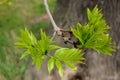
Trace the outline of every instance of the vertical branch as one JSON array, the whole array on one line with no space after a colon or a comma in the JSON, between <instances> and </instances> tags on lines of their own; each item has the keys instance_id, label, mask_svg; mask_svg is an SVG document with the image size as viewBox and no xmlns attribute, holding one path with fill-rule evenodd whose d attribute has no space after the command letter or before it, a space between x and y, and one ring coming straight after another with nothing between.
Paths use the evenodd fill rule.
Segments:
<instances>
[{"instance_id":1,"label":"vertical branch","mask_svg":"<svg viewBox=\"0 0 120 80\"><path fill-rule=\"evenodd\" d=\"M44 3L46 11L52 24L54 29L54 32L52 37L51 40L53 40L56 34L62 36L65 42L68 42L72 44L74 43L70 41L68 37L64 36L63 37L63 32L61 31L64 31L60 29L56 24L50 12L48 5L47 0L44 0Z\"/></svg>"},{"instance_id":2,"label":"vertical branch","mask_svg":"<svg viewBox=\"0 0 120 80\"><path fill-rule=\"evenodd\" d=\"M44 0L44 3L46 11L48 15L53 26L55 32L56 30L56 32L59 31L60 31L60 29L56 24L50 12L47 2L47 0Z\"/></svg>"}]
</instances>

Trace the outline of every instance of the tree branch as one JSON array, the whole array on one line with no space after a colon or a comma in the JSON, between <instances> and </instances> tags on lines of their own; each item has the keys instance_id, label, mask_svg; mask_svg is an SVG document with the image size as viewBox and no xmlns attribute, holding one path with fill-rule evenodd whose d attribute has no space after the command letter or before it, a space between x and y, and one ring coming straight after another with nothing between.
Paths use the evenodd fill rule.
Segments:
<instances>
[{"instance_id":1,"label":"tree branch","mask_svg":"<svg viewBox=\"0 0 120 80\"><path fill-rule=\"evenodd\" d=\"M55 38L56 34L56 32L54 32L51 39L52 40Z\"/></svg>"},{"instance_id":2,"label":"tree branch","mask_svg":"<svg viewBox=\"0 0 120 80\"><path fill-rule=\"evenodd\" d=\"M48 5L47 0L44 0L44 3L46 11L51 22L53 26L54 30L53 36L52 36L51 40L53 40L56 34L63 37L64 40L67 44L67 42L71 44L72 44L74 43L70 41L69 38L63 35L63 32L69 32L71 31L66 31L59 28L56 24L50 12Z\"/></svg>"},{"instance_id":3,"label":"tree branch","mask_svg":"<svg viewBox=\"0 0 120 80\"><path fill-rule=\"evenodd\" d=\"M49 17L54 29L56 32L60 31L60 29L56 24L50 12L47 2L47 0L44 0L44 3L46 11Z\"/></svg>"}]
</instances>

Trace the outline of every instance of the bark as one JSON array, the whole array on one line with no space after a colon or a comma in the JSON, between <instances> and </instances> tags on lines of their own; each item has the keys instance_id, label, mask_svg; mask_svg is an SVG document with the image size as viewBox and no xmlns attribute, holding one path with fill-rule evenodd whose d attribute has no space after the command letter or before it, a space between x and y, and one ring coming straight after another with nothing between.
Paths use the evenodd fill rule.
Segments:
<instances>
[{"instance_id":1,"label":"bark","mask_svg":"<svg viewBox=\"0 0 120 80\"><path fill-rule=\"evenodd\" d=\"M57 3L55 11L53 15L56 22L58 26L62 28L63 29L69 29L70 26L74 26L73 27L79 22L83 24L84 23L87 21L86 9L89 8L91 9L97 4L100 9L102 9L102 11L104 15L104 17L107 21L108 25L112 26L111 27L110 34L112 37L117 46L116 51L113 55L112 57L107 56L95 53L96 52L91 51L87 52L85 58L86 56L86 64L84 65L79 65L79 69L76 73L74 72L70 72L71 71L67 68L65 68L65 74L63 78L61 80L116 80L120 80L120 45L120 27L119 29L120 23L120 0L57 0ZM63 41L58 38L57 39L57 43L63 45ZM57 76L56 75L55 80L60 80ZM56 72L54 72L54 77L56 74ZM48 32L52 32L50 30L50 28ZM68 70L69 72L67 72Z\"/></svg>"}]
</instances>

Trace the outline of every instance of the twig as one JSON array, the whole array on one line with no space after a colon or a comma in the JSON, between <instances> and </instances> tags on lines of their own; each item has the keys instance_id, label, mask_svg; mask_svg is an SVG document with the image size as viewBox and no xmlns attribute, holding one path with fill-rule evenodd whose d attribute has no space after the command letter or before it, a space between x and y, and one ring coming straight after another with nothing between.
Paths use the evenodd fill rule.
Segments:
<instances>
[{"instance_id":1,"label":"twig","mask_svg":"<svg viewBox=\"0 0 120 80\"><path fill-rule=\"evenodd\" d=\"M72 41L68 39L70 38L63 36L63 40L66 42L64 42L65 44L69 43L73 45L73 41Z\"/></svg>"},{"instance_id":2,"label":"twig","mask_svg":"<svg viewBox=\"0 0 120 80\"><path fill-rule=\"evenodd\" d=\"M49 17L54 29L54 32L52 37L51 40L53 40L56 34L62 36L66 43L67 42L71 44L73 44L73 42L69 40L69 38L63 35L63 32L70 32L72 31L63 30L58 27L55 22L50 12L47 2L47 0L44 0L44 3L46 11L48 15L48 17Z\"/></svg>"},{"instance_id":3,"label":"twig","mask_svg":"<svg viewBox=\"0 0 120 80\"><path fill-rule=\"evenodd\" d=\"M52 36L51 40L53 40L54 39L56 35L56 31L55 31Z\"/></svg>"},{"instance_id":4,"label":"twig","mask_svg":"<svg viewBox=\"0 0 120 80\"><path fill-rule=\"evenodd\" d=\"M61 29L62 32L70 32L72 31L68 30Z\"/></svg>"},{"instance_id":5,"label":"twig","mask_svg":"<svg viewBox=\"0 0 120 80\"><path fill-rule=\"evenodd\" d=\"M46 11L49 17L54 29L57 33L61 35L60 29L56 24L50 12L47 2L47 0L44 0L44 3Z\"/></svg>"}]
</instances>

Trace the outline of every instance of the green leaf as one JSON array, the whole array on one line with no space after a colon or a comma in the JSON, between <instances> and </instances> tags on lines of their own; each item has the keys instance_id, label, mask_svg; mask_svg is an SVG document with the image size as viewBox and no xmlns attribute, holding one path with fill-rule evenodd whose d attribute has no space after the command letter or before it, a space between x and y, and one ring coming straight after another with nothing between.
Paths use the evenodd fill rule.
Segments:
<instances>
[{"instance_id":1,"label":"green leaf","mask_svg":"<svg viewBox=\"0 0 120 80\"><path fill-rule=\"evenodd\" d=\"M55 64L56 62L56 66L58 70L60 77L62 77L64 73L64 70L62 64L59 60L56 60Z\"/></svg>"},{"instance_id":2,"label":"green leaf","mask_svg":"<svg viewBox=\"0 0 120 80\"><path fill-rule=\"evenodd\" d=\"M47 36L46 36L45 32L44 32L41 30L40 29L41 35L41 39L42 40L38 41L38 48L41 50L42 54L46 54L46 50L47 51L54 49L61 48L59 46L55 45L53 45L53 43L49 37Z\"/></svg>"},{"instance_id":3,"label":"green leaf","mask_svg":"<svg viewBox=\"0 0 120 80\"><path fill-rule=\"evenodd\" d=\"M92 19L91 18L91 14L92 16L90 9L88 7L87 10L88 20Z\"/></svg>"},{"instance_id":4,"label":"green leaf","mask_svg":"<svg viewBox=\"0 0 120 80\"><path fill-rule=\"evenodd\" d=\"M34 37L33 33L28 31L26 27L25 30L21 30L21 34L19 38L18 36L18 42L15 43L15 45L21 47L26 48L26 46L36 45L37 44L37 40L35 36Z\"/></svg>"},{"instance_id":5,"label":"green leaf","mask_svg":"<svg viewBox=\"0 0 120 80\"><path fill-rule=\"evenodd\" d=\"M41 65L43 61L42 62L43 58L43 55L41 58L41 56L37 58L36 59L36 64L38 69L42 68L41 67Z\"/></svg>"},{"instance_id":6,"label":"green leaf","mask_svg":"<svg viewBox=\"0 0 120 80\"><path fill-rule=\"evenodd\" d=\"M35 36L34 36L32 32L31 31L30 37L32 44L33 45L37 44L37 40Z\"/></svg>"},{"instance_id":7,"label":"green leaf","mask_svg":"<svg viewBox=\"0 0 120 80\"><path fill-rule=\"evenodd\" d=\"M33 59L32 64L36 64L37 68L40 69L43 61L44 60L44 56L39 54L38 55L34 55L34 57L32 54L32 61Z\"/></svg>"},{"instance_id":8,"label":"green leaf","mask_svg":"<svg viewBox=\"0 0 120 80\"><path fill-rule=\"evenodd\" d=\"M55 62L54 58L50 58L48 62L48 70L49 74L50 74L54 67Z\"/></svg>"},{"instance_id":9,"label":"green leaf","mask_svg":"<svg viewBox=\"0 0 120 80\"><path fill-rule=\"evenodd\" d=\"M71 68L71 69L76 71L77 69L77 68L74 64L69 62L65 62L66 65Z\"/></svg>"},{"instance_id":10,"label":"green leaf","mask_svg":"<svg viewBox=\"0 0 120 80\"><path fill-rule=\"evenodd\" d=\"M28 50L24 52L20 58L21 59L22 59L30 54L30 51Z\"/></svg>"},{"instance_id":11,"label":"green leaf","mask_svg":"<svg viewBox=\"0 0 120 80\"><path fill-rule=\"evenodd\" d=\"M55 45L49 45L48 51L49 50L58 49L62 47Z\"/></svg>"},{"instance_id":12,"label":"green leaf","mask_svg":"<svg viewBox=\"0 0 120 80\"><path fill-rule=\"evenodd\" d=\"M84 36L82 36L83 32L83 29L81 24L79 22L77 25L77 30L76 30L71 27L71 30L73 34L74 34L76 38L78 38L81 44L84 45L84 41L82 37Z\"/></svg>"},{"instance_id":13,"label":"green leaf","mask_svg":"<svg viewBox=\"0 0 120 80\"><path fill-rule=\"evenodd\" d=\"M81 64L85 63L82 61L84 60L83 55L80 50L73 48L74 49L65 48L61 48L57 50L56 51L54 55L54 58L65 63L65 64L73 70L77 70L77 69L74 64L77 63L83 63Z\"/></svg>"},{"instance_id":14,"label":"green leaf","mask_svg":"<svg viewBox=\"0 0 120 80\"><path fill-rule=\"evenodd\" d=\"M74 62L75 63L80 63L83 59L84 61L83 55L80 50L73 48L74 49L65 48L61 48L59 49L55 52L54 57L64 62L68 62L68 61L72 63Z\"/></svg>"},{"instance_id":15,"label":"green leaf","mask_svg":"<svg viewBox=\"0 0 120 80\"><path fill-rule=\"evenodd\" d=\"M15 45L21 47L25 47L27 45L25 43L17 42L16 41Z\"/></svg>"}]
</instances>

